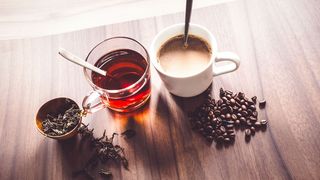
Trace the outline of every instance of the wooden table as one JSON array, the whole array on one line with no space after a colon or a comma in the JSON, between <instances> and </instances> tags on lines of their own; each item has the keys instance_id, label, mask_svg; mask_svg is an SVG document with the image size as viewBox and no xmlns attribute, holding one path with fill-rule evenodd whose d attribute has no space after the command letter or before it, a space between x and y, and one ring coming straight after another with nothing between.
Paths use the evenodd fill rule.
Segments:
<instances>
[{"instance_id":1,"label":"wooden table","mask_svg":"<svg viewBox=\"0 0 320 180\"><path fill-rule=\"evenodd\" d=\"M237 131L235 144L219 149L214 144L208 144L204 139L191 129L186 113L202 101L203 95L192 98L181 98L172 96L162 84L156 72L152 68L152 94L150 102L143 109L129 115L114 113L106 109L84 119L95 129L95 135L100 136L105 128L109 136L114 132L121 132L129 126L137 131L137 135L131 139L116 138L116 142L124 147L129 161L129 171L111 163L105 166L111 170L115 179L290 179L320 179L320 28L320 1L286 0L241 0L205 8L194 11L192 22L204 25L216 36L220 51L229 50L238 53L242 60L240 69L233 73L214 78L213 93L217 97L220 86L235 91L242 91L251 96L256 95L267 100L267 108L259 113L260 118L265 118L270 122L266 132L258 132L248 144L244 140L244 132ZM62 142L43 137L35 128L35 114L41 105L52 98L64 96L73 99L80 105L84 96L90 91L90 87L84 78L81 68L62 60L57 53L58 47L63 47L84 58L93 46L107 37L122 35L133 37L146 46L150 45L152 39L158 31L169 25L183 21L183 13L175 14L100 27L64 34L28 39L0 41L0 70L1 74L0 97L0 179L71 179L72 171L81 168L89 157L87 147L81 147L77 138Z\"/></svg>"}]
</instances>

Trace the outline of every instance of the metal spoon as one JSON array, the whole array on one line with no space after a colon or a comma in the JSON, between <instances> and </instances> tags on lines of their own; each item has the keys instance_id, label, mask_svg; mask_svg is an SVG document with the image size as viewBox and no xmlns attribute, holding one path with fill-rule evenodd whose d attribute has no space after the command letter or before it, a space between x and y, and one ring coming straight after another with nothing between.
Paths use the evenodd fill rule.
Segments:
<instances>
[{"instance_id":1,"label":"metal spoon","mask_svg":"<svg viewBox=\"0 0 320 180\"><path fill-rule=\"evenodd\" d=\"M59 48L59 54L67 60L69 60L69 61L81 66L89 69L104 76L111 76L107 74L107 72L101 69L100 69L89 63L74 55L70 52L62 48Z\"/></svg>"},{"instance_id":2,"label":"metal spoon","mask_svg":"<svg viewBox=\"0 0 320 180\"><path fill-rule=\"evenodd\" d=\"M186 5L185 20L184 36L184 46L187 47L188 47L188 35L189 25L191 14L192 8L192 4L193 0L187 0Z\"/></svg>"}]
</instances>

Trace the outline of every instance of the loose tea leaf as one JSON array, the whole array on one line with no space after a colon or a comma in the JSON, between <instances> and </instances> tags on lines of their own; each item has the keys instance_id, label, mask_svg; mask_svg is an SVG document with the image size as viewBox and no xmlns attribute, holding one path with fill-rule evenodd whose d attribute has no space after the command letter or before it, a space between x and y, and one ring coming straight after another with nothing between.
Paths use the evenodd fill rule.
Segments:
<instances>
[{"instance_id":1,"label":"loose tea leaf","mask_svg":"<svg viewBox=\"0 0 320 180\"><path fill-rule=\"evenodd\" d=\"M109 139L106 134L106 130L104 130L103 134L101 137L97 138L94 137L93 134L94 129L90 129L88 128L89 124L86 125L82 123L81 126L78 131L82 138L81 140L84 141L89 140L89 142L92 148L94 148L94 153L93 155L86 164L82 171L89 169L90 169L94 166L96 166L98 162L103 163L105 163L111 160L117 163L120 163L126 169L128 169L129 163L128 165L128 161L125 156L124 150L121 146L113 144L113 140L116 135L118 135L117 133L113 133L111 137ZM105 177L112 177L112 173L109 171L100 171L99 174L104 176Z\"/></svg>"},{"instance_id":2,"label":"loose tea leaf","mask_svg":"<svg viewBox=\"0 0 320 180\"><path fill-rule=\"evenodd\" d=\"M81 119L81 111L77 106L76 104L72 104L72 105L69 109L55 117L49 114L47 114L47 118L42 121L43 132L46 134L53 136L60 136L64 134L65 134L73 129L77 126Z\"/></svg>"},{"instance_id":3,"label":"loose tea leaf","mask_svg":"<svg viewBox=\"0 0 320 180\"><path fill-rule=\"evenodd\" d=\"M261 109L265 108L266 104L266 100L263 100L259 102L259 106Z\"/></svg>"},{"instance_id":4,"label":"loose tea leaf","mask_svg":"<svg viewBox=\"0 0 320 180\"><path fill-rule=\"evenodd\" d=\"M258 114L256 104L257 97L247 98L243 92L235 93L231 91L220 88L219 95L220 99L216 101L212 96L207 96L206 102L200 106L190 113L190 121L193 129L197 131L205 137L208 142L216 141L218 144L223 142L228 143L234 141L235 135L234 128L245 128L246 140L252 135L254 135L257 130L261 127L266 127L267 121L265 120L258 121ZM260 107L266 104L266 100L258 102ZM211 93L211 90L207 92Z\"/></svg>"},{"instance_id":5,"label":"loose tea leaf","mask_svg":"<svg viewBox=\"0 0 320 180\"><path fill-rule=\"evenodd\" d=\"M101 169L99 172L100 175L104 178L108 179L112 178L112 173L110 171Z\"/></svg>"}]
</instances>

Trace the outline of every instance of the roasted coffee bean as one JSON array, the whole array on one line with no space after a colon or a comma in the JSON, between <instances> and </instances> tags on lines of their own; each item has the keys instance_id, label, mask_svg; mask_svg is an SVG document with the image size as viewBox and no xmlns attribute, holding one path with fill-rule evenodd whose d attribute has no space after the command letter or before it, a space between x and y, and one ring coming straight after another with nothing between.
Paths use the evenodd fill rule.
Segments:
<instances>
[{"instance_id":1,"label":"roasted coffee bean","mask_svg":"<svg viewBox=\"0 0 320 180\"><path fill-rule=\"evenodd\" d=\"M256 104L257 97L255 96L254 96L251 98L254 104Z\"/></svg>"},{"instance_id":2,"label":"roasted coffee bean","mask_svg":"<svg viewBox=\"0 0 320 180\"><path fill-rule=\"evenodd\" d=\"M228 101L227 97L223 96L225 97L220 98L224 101L222 102L227 102Z\"/></svg>"},{"instance_id":3,"label":"roasted coffee bean","mask_svg":"<svg viewBox=\"0 0 320 180\"><path fill-rule=\"evenodd\" d=\"M227 120L223 120L222 123L223 125L227 125L228 123L228 121Z\"/></svg>"},{"instance_id":4,"label":"roasted coffee bean","mask_svg":"<svg viewBox=\"0 0 320 180\"><path fill-rule=\"evenodd\" d=\"M248 116L248 112L244 110L244 111L241 112L242 116L247 117Z\"/></svg>"},{"instance_id":5,"label":"roasted coffee bean","mask_svg":"<svg viewBox=\"0 0 320 180\"><path fill-rule=\"evenodd\" d=\"M257 127L260 127L261 125L261 123L257 121L257 123L256 121L254 125Z\"/></svg>"},{"instance_id":6,"label":"roasted coffee bean","mask_svg":"<svg viewBox=\"0 0 320 180\"><path fill-rule=\"evenodd\" d=\"M251 136L251 130L250 129L246 129L245 132L246 137L247 136Z\"/></svg>"},{"instance_id":7,"label":"roasted coffee bean","mask_svg":"<svg viewBox=\"0 0 320 180\"><path fill-rule=\"evenodd\" d=\"M216 117L221 115L221 111L217 110L216 110L213 112Z\"/></svg>"},{"instance_id":8,"label":"roasted coffee bean","mask_svg":"<svg viewBox=\"0 0 320 180\"><path fill-rule=\"evenodd\" d=\"M238 93L235 93L231 96L234 98L236 98L238 95Z\"/></svg>"},{"instance_id":9,"label":"roasted coffee bean","mask_svg":"<svg viewBox=\"0 0 320 180\"><path fill-rule=\"evenodd\" d=\"M236 102L236 106L240 107L242 105L238 102Z\"/></svg>"},{"instance_id":10,"label":"roasted coffee bean","mask_svg":"<svg viewBox=\"0 0 320 180\"><path fill-rule=\"evenodd\" d=\"M217 123L217 118L214 118L210 121L215 124Z\"/></svg>"},{"instance_id":11,"label":"roasted coffee bean","mask_svg":"<svg viewBox=\"0 0 320 180\"><path fill-rule=\"evenodd\" d=\"M224 116L226 116L226 119L230 119L231 117L232 116L228 113Z\"/></svg>"},{"instance_id":12,"label":"roasted coffee bean","mask_svg":"<svg viewBox=\"0 0 320 180\"><path fill-rule=\"evenodd\" d=\"M225 93L229 95L233 95L233 92L229 90L225 90Z\"/></svg>"},{"instance_id":13,"label":"roasted coffee bean","mask_svg":"<svg viewBox=\"0 0 320 180\"><path fill-rule=\"evenodd\" d=\"M252 114L255 118L256 117L258 116L258 112L257 111L253 111Z\"/></svg>"},{"instance_id":14,"label":"roasted coffee bean","mask_svg":"<svg viewBox=\"0 0 320 180\"><path fill-rule=\"evenodd\" d=\"M247 120L246 123L248 126L251 126L252 124L250 120Z\"/></svg>"},{"instance_id":15,"label":"roasted coffee bean","mask_svg":"<svg viewBox=\"0 0 320 180\"><path fill-rule=\"evenodd\" d=\"M260 121L261 125L265 126L266 124L267 126L267 120L264 119Z\"/></svg>"},{"instance_id":16,"label":"roasted coffee bean","mask_svg":"<svg viewBox=\"0 0 320 180\"><path fill-rule=\"evenodd\" d=\"M242 117L239 119L241 123L246 123L246 119L243 117Z\"/></svg>"},{"instance_id":17,"label":"roasted coffee bean","mask_svg":"<svg viewBox=\"0 0 320 180\"><path fill-rule=\"evenodd\" d=\"M253 134L255 132L255 128L252 126L251 125L250 129Z\"/></svg>"},{"instance_id":18,"label":"roasted coffee bean","mask_svg":"<svg viewBox=\"0 0 320 180\"><path fill-rule=\"evenodd\" d=\"M231 138L235 138L235 133L233 132L234 133L230 133L229 136Z\"/></svg>"},{"instance_id":19,"label":"roasted coffee bean","mask_svg":"<svg viewBox=\"0 0 320 180\"><path fill-rule=\"evenodd\" d=\"M243 104L248 108L249 104L247 101Z\"/></svg>"},{"instance_id":20,"label":"roasted coffee bean","mask_svg":"<svg viewBox=\"0 0 320 180\"><path fill-rule=\"evenodd\" d=\"M223 136L224 137L228 137L228 133L227 132L223 133L222 137Z\"/></svg>"},{"instance_id":21,"label":"roasted coffee bean","mask_svg":"<svg viewBox=\"0 0 320 180\"><path fill-rule=\"evenodd\" d=\"M243 98L245 97L244 93L240 92L238 93L238 97L242 99Z\"/></svg>"},{"instance_id":22,"label":"roasted coffee bean","mask_svg":"<svg viewBox=\"0 0 320 180\"><path fill-rule=\"evenodd\" d=\"M193 112L189 114L190 118L189 119L192 129L197 130L201 134L211 143L214 139L218 142L224 142L226 143L235 139L235 133L234 126L241 127L246 127L245 133L246 141L249 140L251 135L254 135L255 131L262 126L266 128L267 121L265 120L257 121L258 114L256 106L257 100L256 95L250 99L248 99L243 92L236 93L226 90L225 92L221 87L220 92L220 98L216 102L213 98L210 90L208 92L205 102Z\"/></svg>"},{"instance_id":23,"label":"roasted coffee bean","mask_svg":"<svg viewBox=\"0 0 320 180\"><path fill-rule=\"evenodd\" d=\"M221 109L221 113L224 114L228 113L228 109L225 107L224 107Z\"/></svg>"},{"instance_id":24,"label":"roasted coffee bean","mask_svg":"<svg viewBox=\"0 0 320 180\"><path fill-rule=\"evenodd\" d=\"M221 135L222 134L221 130L217 129L219 130L216 130L216 134Z\"/></svg>"},{"instance_id":25,"label":"roasted coffee bean","mask_svg":"<svg viewBox=\"0 0 320 180\"><path fill-rule=\"evenodd\" d=\"M249 106L254 105L255 107L255 103L251 101L248 101L248 104Z\"/></svg>"},{"instance_id":26,"label":"roasted coffee bean","mask_svg":"<svg viewBox=\"0 0 320 180\"><path fill-rule=\"evenodd\" d=\"M224 126L220 126L220 130L222 133L226 132L226 130Z\"/></svg>"},{"instance_id":27,"label":"roasted coffee bean","mask_svg":"<svg viewBox=\"0 0 320 180\"><path fill-rule=\"evenodd\" d=\"M256 109L255 105L250 105L249 108L253 111L257 110Z\"/></svg>"},{"instance_id":28,"label":"roasted coffee bean","mask_svg":"<svg viewBox=\"0 0 320 180\"><path fill-rule=\"evenodd\" d=\"M237 115L233 114L232 113L231 117L233 120L237 120Z\"/></svg>"},{"instance_id":29,"label":"roasted coffee bean","mask_svg":"<svg viewBox=\"0 0 320 180\"><path fill-rule=\"evenodd\" d=\"M227 132L229 134L234 132L234 130L232 129L228 129Z\"/></svg>"},{"instance_id":30,"label":"roasted coffee bean","mask_svg":"<svg viewBox=\"0 0 320 180\"><path fill-rule=\"evenodd\" d=\"M228 124L234 124L234 121L227 121Z\"/></svg>"},{"instance_id":31,"label":"roasted coffee bean","mask_svg":"<svg viewBox=\"0 0 320 180\"><path fill-rule=\"evenodd\" d=\"M263 100L259 102L259 106L262 110L266 105L266 100Z\"/></svg>"},{"instance_id":32,"label":"roasted coffee bean","mask_svg":"<svg viewBox=\"0 0 320 180\"><path fill-rule=\"evenodd\" d=\"M233 128L235 126L233 124L229 124L225 126L228 128Z\"/></svg>"},{"instance_id":33,"label":"roasted coffee bean","mask_svg":"<svg viewBox=\"0 0 320 180\"><path fill-rule=\"evenodd\" d=\"M243 100L242 98L240 101L240 104L244 104L245 102L244 98Z\"/></svg>"},{"instance_id":34,"label":"roasted coffee bean","mask_svg":"<svg viewBox=\"0 0 320 180\"><path fill-rule=\"evenodd\" d=\"M257 120L258 119L252 116L249 117L249 118L252 122L256 122Z\"/></svg>"}]
</instances>

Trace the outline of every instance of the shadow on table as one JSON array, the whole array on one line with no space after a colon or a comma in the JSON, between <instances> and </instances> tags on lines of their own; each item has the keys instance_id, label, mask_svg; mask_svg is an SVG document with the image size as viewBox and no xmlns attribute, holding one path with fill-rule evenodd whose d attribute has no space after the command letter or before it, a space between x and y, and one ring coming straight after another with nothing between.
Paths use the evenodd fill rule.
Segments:
<instances>
[{"instance_id":1,"label":"shadow on table","mask_svg":"<svg viewBox=\"0 0 320 180\"><path fill-rule=\"evenodd\" d=\"M153 94L153 97L149 100L145 106L136 111L132 113L122 113L112 112L112 116L116 119L120 119L125 120L125 123L121 125L123 130L128 129L133 129L136 131L136 135L131 138L124 138L124 139L129 147L129 149L133 149L135 158L134 156L135 161L142 161L142 165L144 165L144 168L150 168L151 170L145 170L146 172L157 171L175 171L175 166L176 166L174 150L172 146L172 141L169 121L172 117L167 103L165 102L164 97L158 94ZM136 166L140 163L135 162Z\"/></svg>"}]
</instances>

